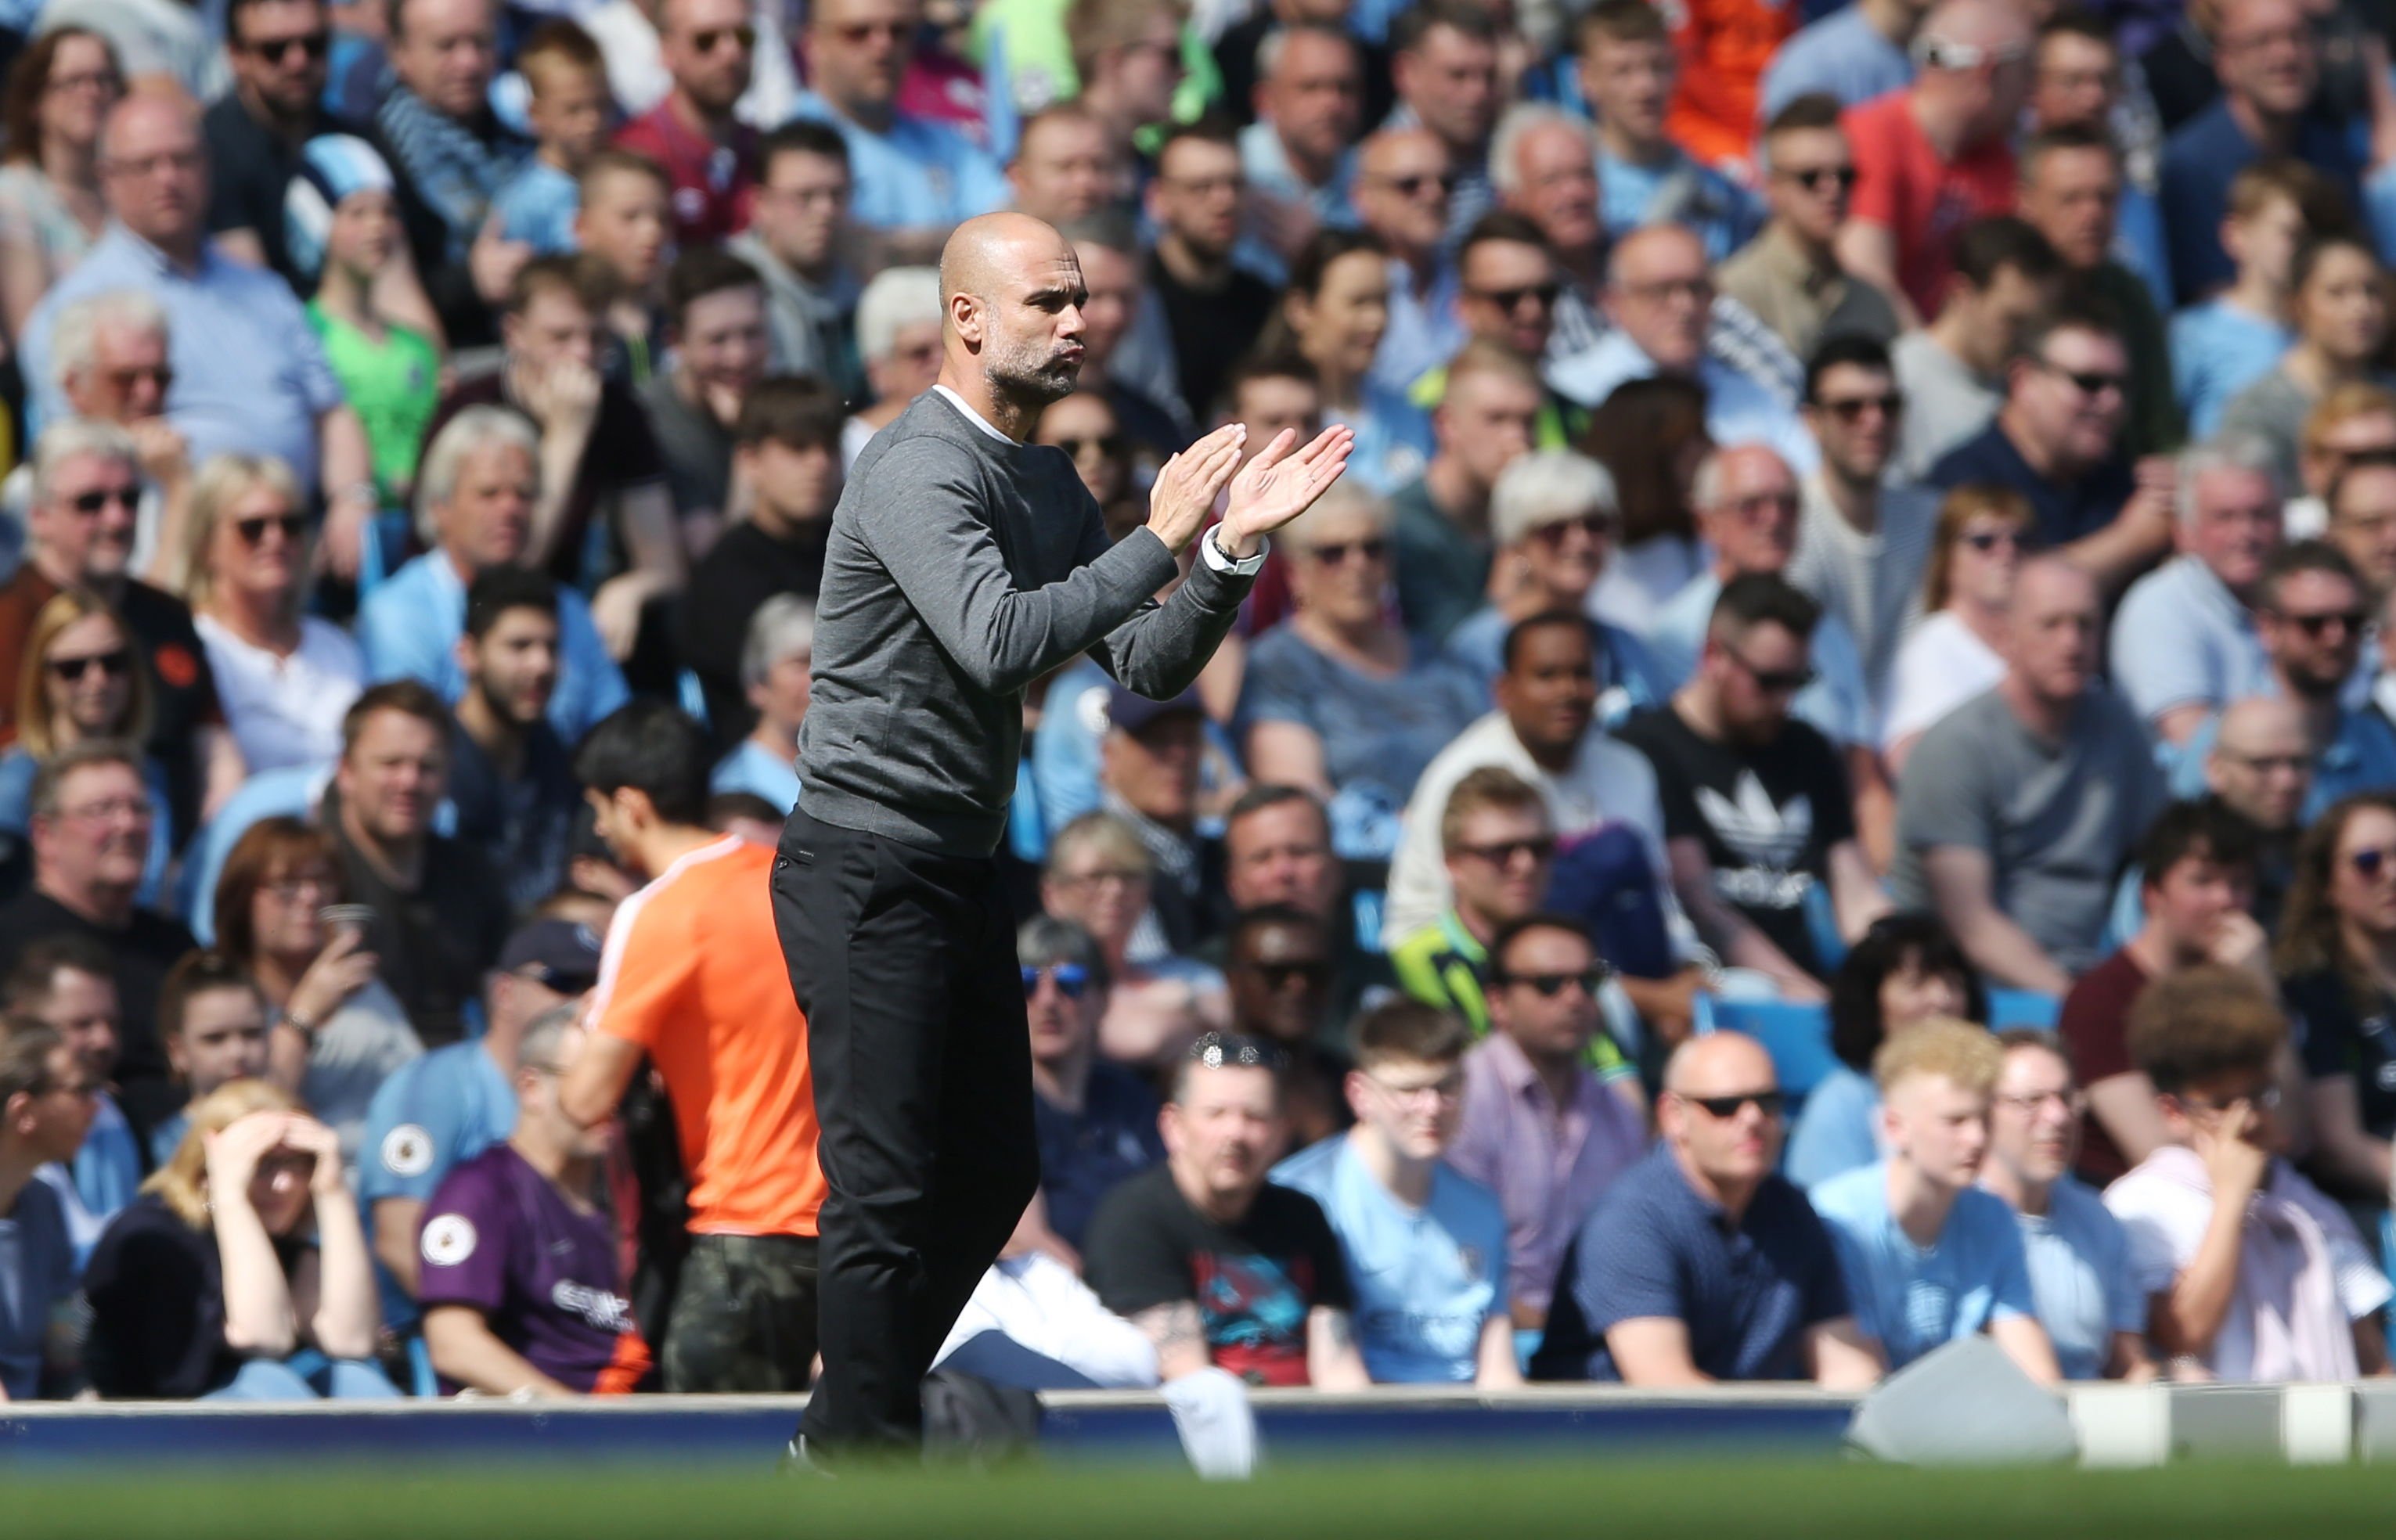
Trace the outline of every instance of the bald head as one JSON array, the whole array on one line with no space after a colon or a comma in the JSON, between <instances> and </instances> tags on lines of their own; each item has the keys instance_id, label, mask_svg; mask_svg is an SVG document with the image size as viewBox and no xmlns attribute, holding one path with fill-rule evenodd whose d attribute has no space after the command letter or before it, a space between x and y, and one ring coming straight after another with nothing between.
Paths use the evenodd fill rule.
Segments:
<instances>
[{"instance_id":1,"label":"bald head","mask_svg":"<svg viewBox=\"0 0 2396 1540\"><path fill-rule=\"evenodd\" d=\"M2029 27L2017 7L1996 0L1947 0L1930 12L1923 24L1922 36L1931 41L1964 45L1999 53L2014 50L2027 51L2032 37Z\"/></svg>"},{"instance_id":2,"label":"bald head","mask_svg":"<svg viewBox=\"0 0 2396 1540\"><path fill-rule=\"evenodd\" d=\"M147 90L126 97L109 116L101 139L103 188L111 213L136 234L180 261L196 259L207 200L208 177L198 108L181 94Z\"/></svg>"},{"instance_id":3,"label":"bald head","mask_svg":"<svg viewBox=\"0 0 2396 1540\"><path fill-rule=\"evenodd\" d=\"M1702 241L1697 233L1679 224L1659 224L1642 227L1617 240L1608 255L1607 284L1614 288L1638 285L1655 270L1667 270L1678 273L1694 265L1701 268L1706 259Z\"/></svg>"},{"instance_id":4,"label":"bald head","mask_svg":"<svg viewBox=\"0 0 2396 1540\"><path fill-rule=\"evenodd\" d=\"M2018 574L2008 617L2007 660L2012 679L2033 698L2059 710L2077 700L2086 690L2096 665L2100 621L2100 592L2093 577L2063 556L2048 554L2027 561Z\"/></svg>"},{"instance_id":5,"label":"bald head","mask_svg":"<svg viewBox=\"0 0 2396 1540\"><path fill-rule=\"evenodd\" d=\"M2296 830L2314 780L2313 755L2301 707L2285 697L2251 697L2233 701L2223 710L2215 745L2203 765L2208 788L2221 801L2270 835L2286 835Z\"/></svg>"},{"instance_id":6,"label":"bald head","mask_svg":"<svg viewBox=\"0 0 2396 1540\"><path fill-rule=\"evenodd\" d=\"M943 317L944 363L940 378L1005 429L1018 418L1072 392L1082 365L1086 287L1073 248L1055 228L1025 214L1003 212L973 218L958 227L943 247L938 269Z\"/></svg>"},{"instance_id":7,"label":"bald head","mask_svg":"<svg viewBox=\"0 0 2396 1540\"><path fill-rule=\"evenodd\" d=\"M1735 1031L1719 1031L1689 1037L1674 1051L1667 1064L1663 1081L1665 1091L1683 1097L1708 1097L1777 1089L1777 1074L1767 1051L1755 1039Z\"/></svg>"},{"instance_id":8,"label":"bald head","mask_svg":"<svg viewBox=\"0 0 2396 1540\"><path fill-rule=\"evenodd\" d=\"M1449 150L1437 136L1424 128L1391 128L1368 136L1359 153L1355 206L1364 225L1399 255L1420 255L1434 251L1445 237L1453 167Z\"/></svg>"}]
</instances>

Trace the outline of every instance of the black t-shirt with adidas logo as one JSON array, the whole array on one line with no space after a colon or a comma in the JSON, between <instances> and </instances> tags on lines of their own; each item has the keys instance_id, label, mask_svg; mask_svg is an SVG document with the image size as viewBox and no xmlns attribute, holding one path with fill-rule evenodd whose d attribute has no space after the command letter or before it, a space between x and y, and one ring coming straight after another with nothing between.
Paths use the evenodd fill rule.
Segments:
<instances>
[{"instance_id":1,"label":"black t-shirt with adidas logo","mask_svg":"<svg viewBox=\"0 0 2396 1540\"><path fill-rule=\"evenodd\" d=\"M1808 909L1814 907L1829 921L1828 852L1856 833L1846 777L1836 750L1812 726L1791 719L1769 746L1733 745L1702 737L1669 705L1636 714L1618 730L1617 737L1644 753L1655 768L1667 840L1695 838L1712 865L1716 893L1799 965L1825 976L1813 941Z\"/></svg>"}]
</instances>

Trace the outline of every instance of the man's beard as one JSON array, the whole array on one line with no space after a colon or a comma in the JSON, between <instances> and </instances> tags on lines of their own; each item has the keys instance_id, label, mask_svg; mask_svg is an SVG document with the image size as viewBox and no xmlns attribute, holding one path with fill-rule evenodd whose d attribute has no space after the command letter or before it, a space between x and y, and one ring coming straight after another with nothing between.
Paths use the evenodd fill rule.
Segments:
<instances>
[{"instance_id":1,"label":"man's beard","mask_svg":"<svg viewBox=\"0 0 2396 1540\"><path fill-rule=\"evenodd\" d=\"M993 352L983 367L994 394L1021 405L1044 406L1075 392L1083 360L1063 358L1036 345L1024 345L1004 353Z\"/></svg>"}]
</instances>

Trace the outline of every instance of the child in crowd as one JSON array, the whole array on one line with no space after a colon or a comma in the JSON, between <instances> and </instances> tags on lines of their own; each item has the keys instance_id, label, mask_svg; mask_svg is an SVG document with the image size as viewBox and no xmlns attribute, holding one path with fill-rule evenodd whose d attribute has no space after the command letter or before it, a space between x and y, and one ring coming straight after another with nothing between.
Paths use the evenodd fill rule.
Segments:
<instances>
[{"instance_id":1,"label":"child in crowd","mask_svg":"<svg viewBox=\"0 0 2396 1540\"><path fill-rule=\"evenodd\" d=\"M2229 401L2271 368L2295 339L2288 315L2290 272L2295 251L2309 237L2328 191L2310 166L2294 160L2267 160L2242 170L2230 184L2229 211L2219 236L2237 271L2234 284L2203 302L2185 307L2172 318L2169 339L2176 390L2195 441L2212 438Z\"/></svg>"},{"instance_id":2,"label":"child in crowd","mask_svg":"<svg viewBox=\"0 0 2396 1540\"><path fill-rule=\"evenodd\" d=\"M346 135L325 135L310 140L286 201L288 249L296 268L319 273L316 292L305 307L310 323L367 436L379 507L406 507L411 493L424 433L439 400L444 352L428 316L396 316L387 312L379 294L379 281L405 251L392 171L379 154L364 140Z\"/></svg>"},{"instance_id":3,"label":"child in crowd","mask_svg":"<svg viewBox=\"0 0 2396 1540\"><path fill-rule=\"evenodd\" d=\"M533 31L518 56L518 69L531 89L526 112L539 149L500 192L493 206L503 239L527 244L537 257L576 250L576 223L580 203L579 176L607 138L611 106L604 57L594 40L575 22L561 18L546 20Z\"/></svg>"},{"instance_id":4,"label":"child in crowd","mask_svg":"<svg viewBox=\"0 0 2396 1540\"><path fill-rule=\"evenodd\" d=\"M636 386L659 372L664 350L663 280L668 261L672 188L664 171L646 157L610 148L592 156L580 177L581 206L575 219L574 234L580 247L611 280L617 292L604 321L615 345L606 373Z\"/></svg>"}]
</instances>

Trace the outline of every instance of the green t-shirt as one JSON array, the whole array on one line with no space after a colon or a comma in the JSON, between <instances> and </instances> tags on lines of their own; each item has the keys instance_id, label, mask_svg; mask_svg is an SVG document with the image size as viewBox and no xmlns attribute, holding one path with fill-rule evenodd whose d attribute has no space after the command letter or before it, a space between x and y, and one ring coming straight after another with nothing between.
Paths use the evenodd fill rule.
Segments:
<instances>
[{"instance_id":1,"label":"green t-shirt","mask_svg":"<svg viewBox=\"0 0 2396 1540\"><path fill-rule=\"evenodd\" d=\"M431 339L419 332L391 324L379 342L349 322L327 314L312 299L305 311L351 405L361 419L369 443L376 491L383 508L401 506L395 489L412 484L425 432L439 400L440 355Z\"/></svg>"}]
</instances>

